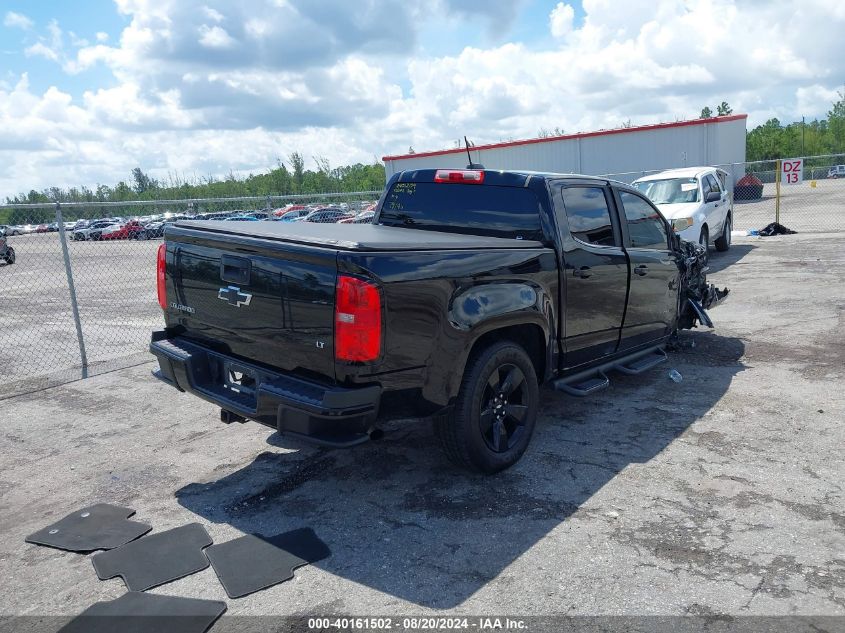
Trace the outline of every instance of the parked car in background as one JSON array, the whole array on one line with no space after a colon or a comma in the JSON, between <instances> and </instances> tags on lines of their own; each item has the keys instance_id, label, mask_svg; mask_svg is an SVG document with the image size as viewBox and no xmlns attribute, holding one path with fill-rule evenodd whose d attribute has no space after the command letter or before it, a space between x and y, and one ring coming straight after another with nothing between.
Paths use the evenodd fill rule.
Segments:
<instances>
[{"instance_id":1,"label":"parked car in background","mask_svg":"<svg viewBox=\"0 0 845 633\"><path fill-rule=\"evenodd\" d=\"M9 226L0 224L0 236L5 236L8 228L8 227Z\"/></svg>"},{"instance_id":2,"label":"parked car in background","mask_svg":"<svg viewBox=\"0 0 845 633\"><path fill-rule=\"evenodd\" d=\"M123 224L119 224L113 225L104 229L100 239L106 240L133 239L145 229L142 223L137 220L133 220Z\"/></svg>"},{"instance_id":3,"label":"parked car in background","mask_svg":"<svg viewBox=\"0 0 845 633\"><path fill-rule=\"evenodd\" d=\"M22 225L13 225L9 227L8 231L8 235L13 236L20 235L24 235L28 234L33 233L37 230L37 225L26 224Z\"/></svg>"},{"instance_id":4,"label":"parked car in background","mask_svg":"<svg viewBox=\"0 0 845 633\"><path fill-rule=\"evenodd\" d=\"M8 240L4 231L0 231L0 260L6 261L6 264L10 265L15 263L15 250L8 244Z\"/></svg>"},{"instance_id":5,"label":"parked car in background","mask_svg":"<svg viewBox=\"0 0 845 633\"><path fill-rule=\"evenodd\" d=\"M309 209L304 205L288 205L284 207L273 211L273 215L280 218L286 215L291 212L296 211L305 211Z\"/></svg>"},{"instance_id":6,"label":"parked car in background","mask_svg":"<svg viewBox=\"0 0 845 633\"><path fill-rule=\"evenodd\" d=\"M225 217L225 221L260 221L256 217L249 215L237 215L226 218Z\"/></svg>"},{"instance_id":7,"label":"parked car in background","mask_svg":"<svg viewBox=\"0 0 845 633\"><path fill-rule=\"evenodd\" d=\"M271 214L263 211L255 211L251 212L246 212L239 214L242 217L251 217L257 220L265 220L271 217Z\"/></svg>"},{"instance_id":8,"label":"parked car in background","mask_svg":"<svg viewBox=\"0 0 845 633\"><path fill-rule=\"evenodd\" d=\"M732 213L732 199L725 186L728 176L727 172L713 167L691 167L665 171L638 179L632 184L636 189L647 195L671 224L674 231L686 240L699 243L709 251L709 244L714 243L718 251L728 251L731 243Z\"/></svg>"},{"instance_id":9,"label":"parked car in background","mask_svg":"<svg viewBox=\"0 0 845 633\"><path fill-rule=\"evenodd\" d=\"M117 224L111 219L92 222L84 228L76 230L73 233L72 239L76 241L99 240L102 234L103 230Z\"/></svg>"},{"instance_id":10,"label":"parked car in background","mask_svg":"<svg viewBox=\"0 0 845 633\"><path fill-rule=\"evenodd\" d=\"M164 229L167 224L171 224L177 221L176 218L171 217L163 220L147 223L142 232L137 235L137 239L147 239L162 238L164 233Z\"/></svg>"},{"instance_id":11,"label":"parked car in background","mask_svg":"<svg viewBox=\"0 0 845 633\"><path fill-rule=\"evenodd\" d=\"M370 210L369 211L365 210L352 217L345 218L341 219L338 223L347 224L365 224L372 223L375 213L374 211Z\"/></svg>"},{"instance_id":12,"label":"parked car in background","mask_svg":"<svg viewBox=\"0 0 845 633\"><path fill-rule=\"evenodd\" d=\"M827 177L833 179L841 178L845 178L845 165L837 165L833 166L829 169Z\"/></svg>"},{"instance_id":13,"label":"parked car in background","mask_svg":"<svg viewBox=\"0 0 845 633\"><path fill-rule=\"evenodd\" d=\"M312 210L303 206L303 207L296 209L292 209L276 217L276 221L285 222L293 222L305 217L312 212Z\"/></svg>"},{"instance_id":14,"label":"parked car in background","mask_svg":"<svg viewBox=\"0 0 845 633\"><path fill-rule=\"evenodd\" d=\"M314 211L303 218L301 218L297 221L302 221L314 223L337 223L339 220L352 217L352 215L348 212L336 207L329 207L325 208L321 208Z\"/></svg>"},{"instance_id":15,"label":"parked car in background","mask_svg":"<svg viewBox=\"0 0 845 633\"><path fill-rule=\"evenodd\" d=\"M225 217L229 217L230 214L227 212L214 212L212 213L201 213L196 215L193 219L198 220L215 220L224 219Z\"/></svg>"}]
</instances>

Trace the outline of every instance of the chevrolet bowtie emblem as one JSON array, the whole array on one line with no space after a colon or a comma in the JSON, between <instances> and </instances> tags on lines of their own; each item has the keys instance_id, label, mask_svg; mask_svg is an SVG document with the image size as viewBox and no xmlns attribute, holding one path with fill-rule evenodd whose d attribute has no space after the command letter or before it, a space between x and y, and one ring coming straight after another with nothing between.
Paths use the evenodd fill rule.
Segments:
<instances>
[{"instance_id":1,"label":"chevrolet bowtie emblem","mask_svg":"<svg viewBox=\"0 0 845 633\"><path fill-rule=\"evenodd\" d=\"M252 294L241 292L239 287L233 286L219 288L218 298L225 301L230 305L238 308L244 305L249 305L252 298Z\"/></svg>"}]
</instances>

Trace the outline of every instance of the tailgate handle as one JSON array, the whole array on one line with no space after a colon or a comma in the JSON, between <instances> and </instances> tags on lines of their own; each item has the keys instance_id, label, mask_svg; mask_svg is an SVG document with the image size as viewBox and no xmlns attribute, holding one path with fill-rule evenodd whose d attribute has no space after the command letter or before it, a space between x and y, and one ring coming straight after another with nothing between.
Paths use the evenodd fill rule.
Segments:
<instances>
[{"instance_id":1,"label":"tailgate handle","mask_svg":"<svg viewBox=\"0 0 845 633\"><path fill-rule=\"evenodd\" d=\"M233 256L223 255L221 259L220 268L220 276L222 281L244 285L248 285L250 280L251 261L247 259Z\"/></svg>"}]
</instances>

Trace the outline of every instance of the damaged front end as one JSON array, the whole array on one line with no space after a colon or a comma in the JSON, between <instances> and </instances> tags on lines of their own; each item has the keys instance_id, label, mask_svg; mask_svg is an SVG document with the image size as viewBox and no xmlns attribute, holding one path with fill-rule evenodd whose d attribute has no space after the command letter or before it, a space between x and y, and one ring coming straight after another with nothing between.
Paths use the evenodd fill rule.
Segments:
<instances>
[{"instance_id":1,"label":"damaged front end","mask_svg":"<svg viewBox=\"0 0 845 633\"><path fill-rule=\"evenodd\" d=\"M695 328L697 322L713 329L713 323L706 311L714 307L723 301L729 295L729 289L720 289L706 281L706 273L708 269L705 256L706 252L702 245L681 239L679 246L682 256L679 262L679 268L681 272L681 286L678 328L683 329Z\"/></svg>"}]
</instances>

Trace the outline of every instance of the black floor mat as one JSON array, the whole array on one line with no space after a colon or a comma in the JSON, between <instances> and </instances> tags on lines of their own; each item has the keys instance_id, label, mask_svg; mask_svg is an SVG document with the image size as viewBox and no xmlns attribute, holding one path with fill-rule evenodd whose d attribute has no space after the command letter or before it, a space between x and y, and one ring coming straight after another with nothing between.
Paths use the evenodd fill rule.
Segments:
<instances>
[{"instance_id":1,"label":"black floor mat","mask_svg":"<svg viewBox=\"0 0 845 633\"><path fill-rule=\"evenodd\" d=\"M66 516L60 520L26 537L26 542L77 552L84 552L113 549L137 539L151 530L153 526L143 523L126 520L136 513L133 509L102 503L81 509Z\"/></svg>"},{"instance_id":2,"label":"black floor mat","mask_svg":"<svg viewBox=\"0 0 845 633\"><path fill-rule=\"evenodd\" d=\"M309 527L270 537L248 535L208 548L206 553L217 575L230 598L238 598L293 578L293 570L300 566L318 561L330 556L331 552Z\"/></svg>"},{"instance_id":3,"label":"black floor mat","mask_svg":"<svg viewBox=\"0 0 845 633\"><path fill-rule=\"evenodd\" d=\"M203 550L213 542L204 527L197 522L151 535L118 548L93 555L92 561L98 577L103 581L120 575L130 591L142 591L200 571L208 567L209 563Z\"/></svg>"},{"instance_id":4,"label":"black floor mat","mask_svg":"<svg viewBox=\"0 0 845 633\"><path fill-rule=\"evenodd\" d=\"M58 633L205 633L227 608L224 602L130 592L112 601L96 603L68 623Z\"/></svg>"}]
</instances>

